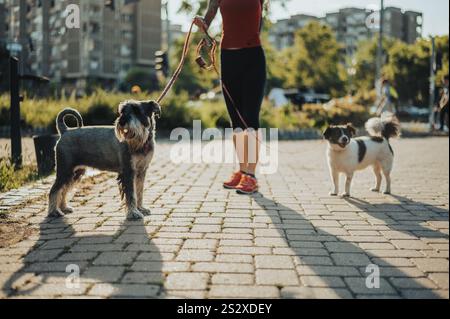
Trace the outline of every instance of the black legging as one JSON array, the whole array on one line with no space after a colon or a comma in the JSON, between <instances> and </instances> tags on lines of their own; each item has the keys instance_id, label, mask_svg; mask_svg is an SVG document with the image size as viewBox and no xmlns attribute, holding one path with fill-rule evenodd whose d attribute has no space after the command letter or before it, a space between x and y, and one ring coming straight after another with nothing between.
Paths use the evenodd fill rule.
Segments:
<instances>
[{"instance_id":1,"label":"black legging","mask_svg":"<svg viewBox=\"0 0 450 319\"><path fill-rule=\"evenodd\" d=\"M257 130L261 127L259 118L264 95L266 80L266 61L264 51L262 47L256 47L234 50L221 50L221 56L222 80L229 92L234 102L234 104L224 91L224 94L227 107L231 120L233 129L240 129L244 130L248 127ZM246 123L243 123L235 109L237 109Z\"/></svg>"}]
</instances>

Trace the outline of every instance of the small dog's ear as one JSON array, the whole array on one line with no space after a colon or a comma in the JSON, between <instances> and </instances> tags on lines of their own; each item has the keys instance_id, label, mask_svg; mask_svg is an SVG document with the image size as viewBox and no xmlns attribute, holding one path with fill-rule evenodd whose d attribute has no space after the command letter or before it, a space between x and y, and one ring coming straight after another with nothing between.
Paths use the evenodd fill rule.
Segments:
<instances>
[{"instance_id":1,"label":"small dog's ear","mask_svg":"<svg viewBox=\"0 0 450 319\"><path fill-rule=\"evenodd\" d=\"M357 132L352 123L348 123L347 125L347 129L352 135L352 137L356 135Z\"/></svg>"},{"instance_id":2,"label":"small dog's ear","mask_svg":"<svg viewBox=\"0 0 450 319\"><path fill-rule=\"evenodd\" d=\"M154 114L157 118L160 118L161 116L161 108L159 104L155 101L146 101L141 103L142 107L146 115L151 116Z\"/></svg>"},{"instance_id":3,"label":"small dog's ear","mask_svg":"<svg viewBox=\"0 0 450 319\"><path fill-rule=\"evenodd\" d=\"M331 127L328 127L323 133L323 137L327 140L330 138L331 134Z\"/></svg>"}]
</instances>

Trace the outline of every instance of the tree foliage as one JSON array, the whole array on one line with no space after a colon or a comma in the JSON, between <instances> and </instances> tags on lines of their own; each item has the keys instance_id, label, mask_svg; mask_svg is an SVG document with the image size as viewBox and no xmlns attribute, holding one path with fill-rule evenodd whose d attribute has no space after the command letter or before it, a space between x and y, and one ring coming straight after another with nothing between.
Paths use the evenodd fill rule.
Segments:
<instances>
[{"instance_id":1,"label":"tree foliage","mask_svg":"<svg viewBox=\"0 0 450 319\"><path fill-rule=\"evenodd\" d=\"M384 76L392 82L399 96L399 102L402 104L414 104L420 106L427 106L429 98L429 79L430 73L431 41L428 39L419 39L415 44L407 44L398 40L385 38L383 47L386 57L383 72ZM360 44L356 57L356 69L355 82L359 91L369 91L373 88L375 80L375 64L376 58L377 38ZM445 74L449 73L449 40L448 36L436 37L436 50L439 61L436 80L436 83L439 87Z\"/></svg>"},{"instance_id":2,"label":"tree foliage","mask_svg":"<svg viewBox=\"0 0 450 319\"><path fill-rule=\"evenodd\" d=\"M333 32L330 27L317 22L312 22L303 28L297 31L295 36L294 45L283 52L281 60L285 66L283 69L285 80L285 86L298 88L303 87L314 89L318 91L332 94L334 96L340 96L345 95L345 82L346 80L345 69L342 63L341 46L337 41Z\"/></svg>"}]
</instances>

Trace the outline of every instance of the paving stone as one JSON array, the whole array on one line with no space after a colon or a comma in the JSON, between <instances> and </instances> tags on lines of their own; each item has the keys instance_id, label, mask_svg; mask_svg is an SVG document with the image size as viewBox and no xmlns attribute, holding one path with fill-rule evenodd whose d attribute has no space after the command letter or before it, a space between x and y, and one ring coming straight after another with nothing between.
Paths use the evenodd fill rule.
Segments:
<instances>
[{"instance_id":1,"label":"paving stone","mask_svg":"<svg viewBox=\"0 0 450 319\"><path fill-rule=\"evenodd\" d=\"M254 276L250 274L217 274L213 275L212 280L211 280L213 285L253 285L255 282Z\"/></svg>"},{"instance_id":2,"label":"paving stone","mask_svg":"<svg viewBox=\"0 0 450 319\"><path fill-rule=\"evenodd\" d=\"M94 265L128 265L132 264L137 255L135 252L104 252L106 253L102 253L93 261Z\"/></svg>"},{"instance_id":3,"label":"paving stone","mask_svg":"<svg viewBox=\"0 0 450 319\"><path fill-rule=\"evenodd\" d=\"M343 280L339 277L335 277L329 276L330 277L322 276L324 277L318 276L302 276L300 279L302 284L308 287L327 288L345 288L346 286Z\"/></svg>"},{"instance_id":4,"label":"paving stone","mask_svg":"<svg viewBox=\"0 0 450 319\"><path fill-rule=\"evenodd\" d=\"M437 259L419 258L415 258L411 260L418 266L418 268L425 272L444 272L448 273L449 269L449 263L448 259Z\"/></svg>"},{"instance_id":5,"label":"paving stone","mask_svg":"<svg viewBox=\"0 0 450 319\"><path fill-rule=\"evenodd\" d=\"M125 267L115 266L89 266L83 274L82 272L81 279L84 282L111 283L118 282L121 278L125 271Z\"/></svg>"},{"instance_id":6,"label":"paving stone","mask_svg":"<svg viewBox=\"0 0 450 319\"><path fill-rule=\"evenodd\" d=\"M238 263L217 263L211 262L209 263L197 263L192 266L193 271L197 272L220 273L254 273L254 266L250 264Z\"/></svg>"},{"instance_id":7,"label":"paving stone","mask_svg":"<svg viewBox=\"0 0 450 319\"><path fill-rule=\"evenodd\" d=\"M380 277L379 288L368 288L366 284L366 277L351 277L349 278L343 278L352 292L356 294L379 294L384 295L389 294L396 295L396 290L384 279Z\"/></svg>"},{"instance_id":8,"label":"paving stone","mask_svg":"<svg viewBox=\"0 0 450 319\"><path fill-rule=\"evenodd\" d=\"M184 242L183 248L186 249L215 249L217 245L218 241L213 239L189 239Z\"/></svg>"},{"instance_id":9,"label":"paving stone","mask_svg":"<svg viewBox=\"0 0 450 319\"><path fill-rule=\"evenodd\" d=\"M93 296L108 297L128 297L149 298L153 298L158 295L160 290L160 286L154 285L130 284L113 284L115 285L107 284L95 284L89 292L89 295Z\"/></svg>"},{"instance_id":10,"label":"paving stone","mask_svg":"<svg viewBox=\"0 0 450 319\"><path fill-rule=\"evenodd\" d=\"M124 275L121 281L121 283L128 284L148 284L163 285L165 280L164 276L161 273L157 272L129 272Z\"/></svg>"},{"instance_id":11,"label":"paving stone","mask_svg":"<svg viewBox=\"0 0 450 319\"><path fill-rule=\"evenodd\" d=\"M335 288L321 288L299 287L289 287L281 289L281 297L285 299L352 299L352 294L347 289Z\"/></svg>"},{"instance_id":12,"label":"paving stone","mask_svg":"<svg viewBox=\"0 0 450 319\"><path fill-rule=\"evenodd\" d=\"M168 276L165 282L165 288L169 290L204 290L208 287L209 274L205 273L183 273L173 273Z\"/></svg>"},{"instance_id":13,"label":"paving stone","mask_svg":"<svg viewBox=\"0 0 450 319\"><path fill-rule=\"evenodd\" d=\"M204 262L213 261L214 259L214 253L208 250L199 250L187 249L185 250L181 250L178 254L176 258L177 261L200 262Z\"/></svg>"},{"instance_id":14,"label":"paving stone","mask_svg":"<svg viewBox=\"0 0 450 319\"><path fill-rule=\"evenodd\" d=\"M332 256L331 257L338 266L366 266L370 264L371 264L371 262L367 256L367 255L363 254L351 253L334 253L330 255Z\"/></svg>"},{"instance_id":15,"label":"paving stone","mask_svg":"<svg viewBox=\"0 0 450 319\"><path fill-rule=\"evenodd\" d=\"M256 281L258 285L263 285L284 286L282 287L289 286L295 286L299 285L299 282L297 274L295 270L275 270L257 269L256 272Z\"/></svg>"},{"instance_id":16,"label":"paving stone","mask_svg":"<svg viewBox=\"0 0 450 319\"><path fill-rule=\"evenodd\" d=\"M268 286L248 286L238 285L234 286L212 285L208 295L211 298L253 298L257 299L262 298L280 298L280 293L278 287Z\"/></svg>"},{"instance_id":17,"label":"paving stone","mask_svg":"<svg viewBox=\"0 0 450 319\"><path fill-rule=\"evenodd\" d=\"M274 256L260 255L255 257L255 264L257 269L294 269L294 264L290 256Z\"/></svg>"}]
</instances>

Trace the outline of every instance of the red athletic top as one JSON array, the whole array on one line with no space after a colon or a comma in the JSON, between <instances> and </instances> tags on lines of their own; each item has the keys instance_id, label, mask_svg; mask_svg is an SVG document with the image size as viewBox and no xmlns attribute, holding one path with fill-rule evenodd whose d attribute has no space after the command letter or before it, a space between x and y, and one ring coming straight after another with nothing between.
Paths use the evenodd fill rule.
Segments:
<instances>
[{"instance_id":1,"label":"red athletic top","mask_svg":"<svg viewBox=\"0 0 450 319\"><path fill-rule=\"evenodd\" d=\"M261 46L260 34L262 14L262 0L220 0L220 9L223 20L223 32L221 45L222 49L236 49L256 47Z\"/></svg>"}]
</instances>

